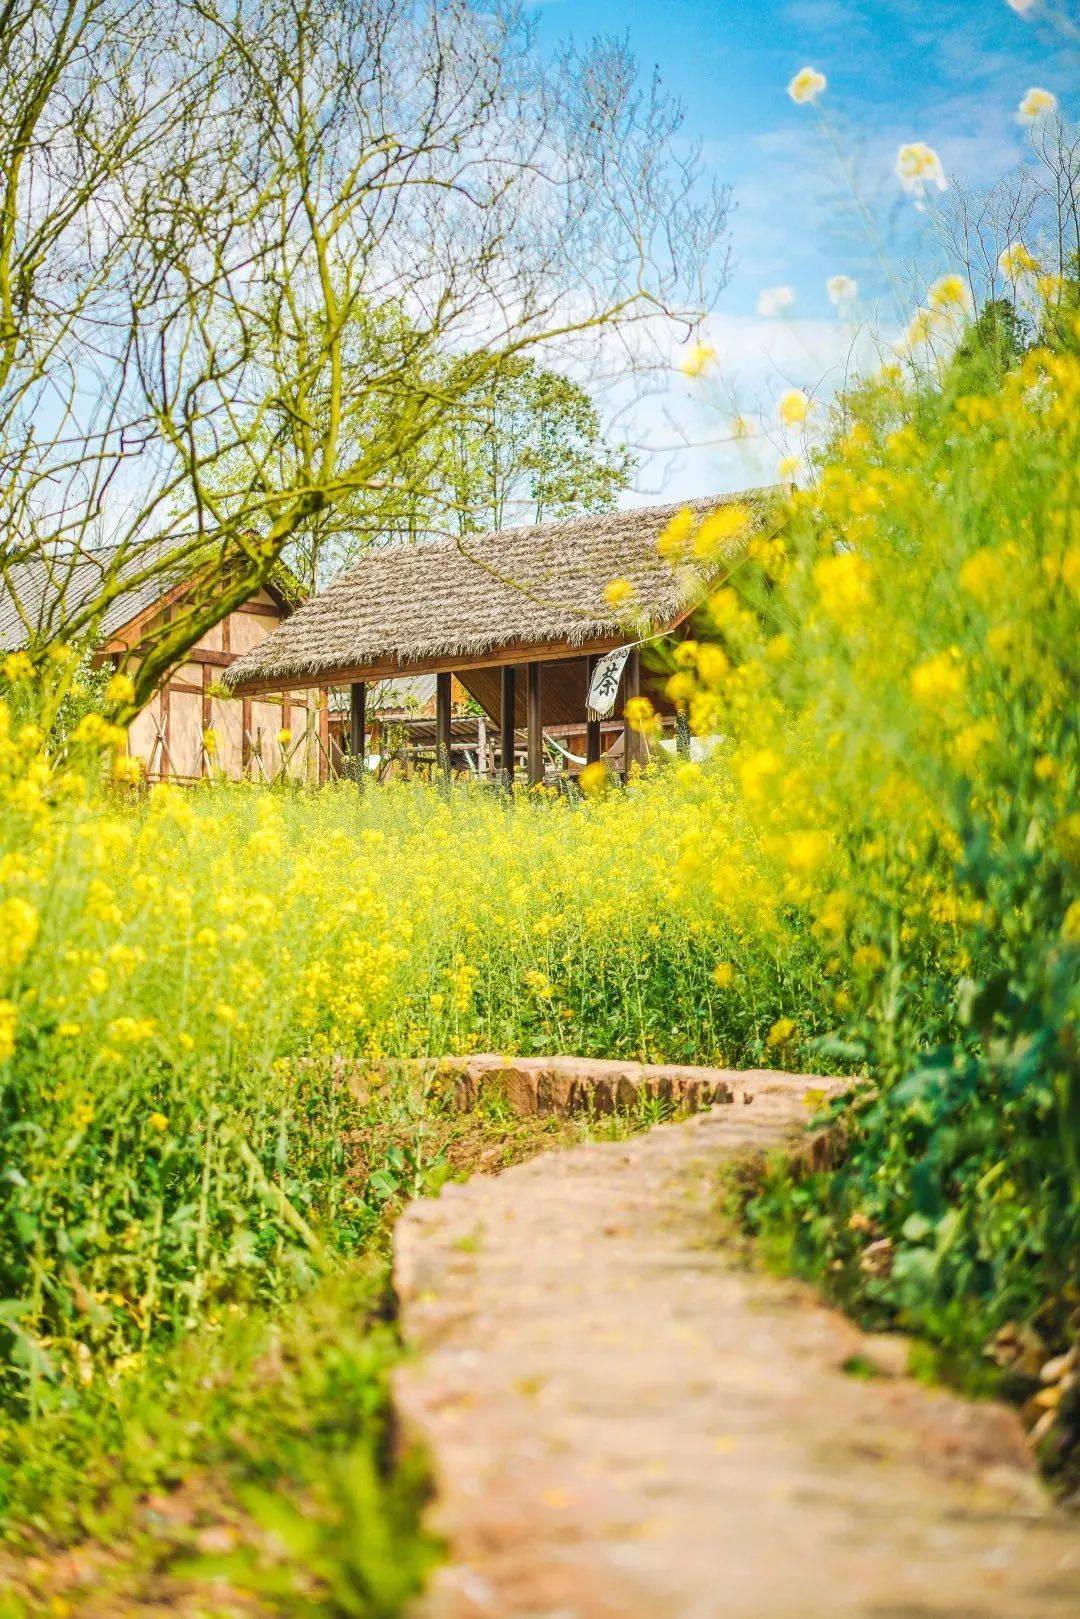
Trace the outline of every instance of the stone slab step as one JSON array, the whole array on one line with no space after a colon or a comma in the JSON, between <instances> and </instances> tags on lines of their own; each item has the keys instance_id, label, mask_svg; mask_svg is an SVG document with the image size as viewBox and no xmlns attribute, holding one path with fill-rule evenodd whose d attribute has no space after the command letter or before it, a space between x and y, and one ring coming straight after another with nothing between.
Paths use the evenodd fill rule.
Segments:
<instances>
[{"instance_id":1,"label":"stone slab step","mask_svg":"<svg viewBox=\"0 0 1080 1619\"><path fill-rule=\"evenodd\" d=\"M415 1611L414 1619L1073 1619L1080 1613L1080 1528L1055 1510L1038 1484L1016 1414L925 1387L904 1376L902 1346L869 1339L805 1288L759 1273L717 1238L716 1188L726 1158L794 1140L808 1115L807 1095L821 1084L799 1076L745 1075L716 1081L732 1099L627 1141L579 1146L411 1204L396 1227L395 1278L408 1357L395 1376L394 1397L404 1436L427 1447L436 1479L430 1526L446 1538L449 1556ZM867 1380L849 1375L854 1356L888 1374Z\"/></svg>"}]
</instances>

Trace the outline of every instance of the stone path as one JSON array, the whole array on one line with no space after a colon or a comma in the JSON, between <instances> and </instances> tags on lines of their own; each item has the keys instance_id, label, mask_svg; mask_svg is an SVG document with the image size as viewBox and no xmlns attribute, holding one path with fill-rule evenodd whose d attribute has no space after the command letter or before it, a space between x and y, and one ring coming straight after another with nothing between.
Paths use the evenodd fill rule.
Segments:
<instances>
[{"instance_id":1,"label":"stone path","mask_svg":"<svg viewBox=\"0 0 1080 1619\"><path fill-rule=\"evenodd\" d=\"M428 1447L437 1480L430 1525L448 1541L449 1557L416 1612L416 1619L872 1619L1075 1619L1080 1612L1080 1523L1052 1510L1035 1481L1019 1424L1011 1412L926 1389L899 1373L895 1341L868 1340L801 1287L752 1272L717 1241L716 1176L725 1156L781 1142L806 1119L805 1080L774 1075L725 1076L730 1103L627 1141L578 1147L413 1203L397 1227L395 1271L404 1337L415 1353L397 1375L395 1395L404 1434ZM861 1380L843 1369L855 1354L893 1375Z\"/></svg>"}]
</instances>

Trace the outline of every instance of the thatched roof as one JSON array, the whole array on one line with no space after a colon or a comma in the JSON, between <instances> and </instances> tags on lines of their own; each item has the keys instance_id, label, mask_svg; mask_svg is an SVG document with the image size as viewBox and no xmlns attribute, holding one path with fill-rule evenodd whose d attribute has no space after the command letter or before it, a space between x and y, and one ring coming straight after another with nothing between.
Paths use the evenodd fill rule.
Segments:
<instances>
[{"instance_id":1,"label":"thatched roof","mask_svg":"<svg viewBox=\"0 0 1080 1619\"><path fill-rule=\"evenodd\" d=\"M702 500L586 516L561 522L499 531L461 541L444 540L372 550L231 666L225 680L236 690L275 684L363 678L363 670L406 669L453 658L472 661L508 649L562 645L574 650L626 638L626 619L605 601L604 590L614 579L626 579L633 588L632 604L648 631L664 630L680 621L732 559L721 556L706 569L675 567L657 554L657 540L674 514L688 507L699 516L736 501L748 502L758 523L764 523L775 491L756 490Z\"/></svg>"}]
</instances>

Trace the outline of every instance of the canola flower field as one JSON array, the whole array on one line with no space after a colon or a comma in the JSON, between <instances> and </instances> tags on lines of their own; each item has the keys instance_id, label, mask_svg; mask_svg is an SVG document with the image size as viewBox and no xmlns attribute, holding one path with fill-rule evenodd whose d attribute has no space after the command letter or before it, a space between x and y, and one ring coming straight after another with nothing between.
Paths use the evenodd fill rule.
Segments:
<instances>
[{"instance_id":1,"label":"canola flower field","mask_svg":"<svg viewBox=\"0 0 1080 1619\"><path fill-rule=\"evenodd\" d=\"M133 1455L85 1489L87 1432L169 1434L183 1389L175 1346L230 1342L237 1320L270 1322L317 1299L381 1240L388 1205L439 1175L438 1128L376 1072L382 1057L475 1050L557 1051L852 1072L864 1081L843 1111L843 1163L799 1180L777 1164L743 1194L743 1215L778 1262L818 1277L864 1319L911 1330L937 1369L1024 1400L1051 1471L1075 1456L1080 1400L1070 1357L1080 1329L1080 896L1080 706L1080 362L1074 342L1034 349L1001 377L928 384L893 366L842 400L809 487L791 498L657 672L698 731L726 739L706 764L653 767L622 791L594 777L584 800L398 784L307 792L225 787L137 794L97 783L110 721L81 722L63 765L50 760L32 710L32 672L9 658L0 724L0 1137L0 1505L9 1533L92 1534L106 1500L147 1487ZM363 1336L344 1374L316 1332L320 1390L343 1378L357 1395L356 1502L380 1501L407 1542L407 1511L384 1506L375 1418L382 1363ZM354 1573L350 1613L375 1611L371 1567L405 1569L389 1528L377 1558ZM687 514L660 541L674 566L708 543ZM161 1439L171 1479L183 1479L205 1424L230 1422L203 1412L185 1446ZM362 1108L340 1080L340 1058L373 1074Z\"/></svg>"}]
</instances>

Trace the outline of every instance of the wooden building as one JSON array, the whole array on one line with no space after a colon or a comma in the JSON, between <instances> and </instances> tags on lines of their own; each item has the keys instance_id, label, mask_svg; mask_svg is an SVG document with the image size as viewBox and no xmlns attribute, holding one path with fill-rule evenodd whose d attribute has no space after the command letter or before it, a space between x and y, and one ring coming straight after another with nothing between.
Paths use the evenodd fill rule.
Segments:
<instances>
[{"instance_id":1,"label":"wooden building","mask_svg":"<svg viewBox=\"0 0 1080 1619\"><path fill-rule=\"evenodd\" d=\"M459 681L499 737L502 775L513 774L519 738L523 736L527 780L535 784L544 778L545 728L584 733L584 758L598 760L604 743L602 725L586 713L590 679L597 658L629 646L613 714L621 716L627 699L643 691L642 645L678 630L745 546L746 533L707 561L675 566L658 554L657 543L669 521L688 504L699 520L726 503L747 502L755 516L751 528L765 521L772 491L752 491L693 503L611 512L456 541L442 540L373 550L230 665L225 678L230 689L254 701L287 689L349 687L349 751L356 761L367 747L369 693L377 683L415 676L436 676L435 750L448 769L454 752L452 682ZM621 727L617 748L626 769L644 758L644 738ZM625 581L623 602L614 609L605 592L614 581ZM672 713L659 688L648 692L659 712Z\"/></svg>"},{"instance_id":2,"label":"wooden building","mask_svg":"<svg viewBox=\"0 0 1080 1619\"><path fill-rule=\"evenodd\" d=\"M128 752L142 760L148 781L192 782L215 775L271 781L281 776L314 782L327 779L331 768L326 689L305 682L298 691L285 687L253 697L236 695L223 684L223 678L235 660L250 653L291 615L300 597L284 577L268 584L199 639L182 664L173 670L129 727ZM47 637L60 631L64 618L95 597L113 561L110 552L88 552L72 563L40 560L20 563L0 597L0 649L11 652L27 644L30 629ZM172 581L160 575L122 593L106 608L91 661L98 666L123 666L134 673L140 646L181 607L194 581Z\"/></svg>"}]
</instances>

